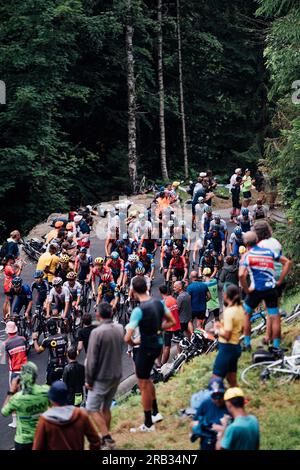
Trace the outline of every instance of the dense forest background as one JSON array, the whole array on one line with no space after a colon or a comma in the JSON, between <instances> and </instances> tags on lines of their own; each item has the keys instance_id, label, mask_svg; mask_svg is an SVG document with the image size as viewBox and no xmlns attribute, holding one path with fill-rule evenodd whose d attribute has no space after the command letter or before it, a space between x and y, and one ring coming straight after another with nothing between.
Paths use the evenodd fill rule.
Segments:
<instances>
[{"instance_id":1,"label":"dense forest background","mask_svg":"<svg viewBox=\"0 0 300 470\"><path fill-rule=\"evenodd\" d=\"M0 4L0 77L7 85L7 105L0 107L0 222L3 233L15 227L25 231L53 211L64 210L82 203L98 202L129 191L136 181L144 175L152 180L166 178L184 178L184 157L188 158L189 177L201 170L211 168L218 174L228 176L237 165L254 169L259 159L264 158L279 180L292 219L299 208L299 182L300 116L299 109L291 100L291 83L300 78L299 40L300 36L300 6L296 0L209 0L14 0ZM289 227L295 238L300 231L296 222Z\"/></svg>"}]
</instances>

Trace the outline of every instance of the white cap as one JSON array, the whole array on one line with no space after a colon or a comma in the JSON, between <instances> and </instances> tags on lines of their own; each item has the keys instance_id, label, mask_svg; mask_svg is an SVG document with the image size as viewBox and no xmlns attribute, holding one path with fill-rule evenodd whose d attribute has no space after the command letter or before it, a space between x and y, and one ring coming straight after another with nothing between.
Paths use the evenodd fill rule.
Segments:
<instances>
[{"instance_id":1,"label":"white cap","mask_svg":"<svg viewBox=\"0 0 300 470\"><path fill-rule=\"evenodd\" d=\"M199 175L201 177L206 177L207 175L207 173L205 172L200 172Z\"/></svg>"},{"instance_id":2,"label":"white cap","mask_svg":"<svg viewBox=\"0 0 300 470\"><path fill-rule=\"evenodd\" d=\"M237 168L235 171L236 175L237 174L242 172L242 169L241 168Z\"/></svg>"},{"instance_id":3,"label":"white cap","mask_svg":"<svg viewBox=\"0 0 300 470\"><path fill-rule=\"evenodd\" d=\"M74 218L74 222L76 223L81 221L83 217L82 215L76 215Z\"/></svg>"}]
</instances>

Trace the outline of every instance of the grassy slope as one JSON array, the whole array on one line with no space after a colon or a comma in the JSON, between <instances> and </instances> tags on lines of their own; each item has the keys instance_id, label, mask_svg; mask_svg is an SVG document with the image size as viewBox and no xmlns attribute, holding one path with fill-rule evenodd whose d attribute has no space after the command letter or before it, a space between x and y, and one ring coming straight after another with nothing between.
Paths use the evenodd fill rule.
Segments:
<instances>
[{"instance_id":1,"label":"grassy slope","mask_svg":"<svg viewBox=\"0 0 300 470\"><path fill-rule=\"evenodd\" d=\"M191 363L185 366L183 371L166 384L159 384L157 388L158 402L162 413L165 417L164 421L156 425L157 433L144 435L137 433L133 434L129 432L129 428L139 425L144 420L140 402L140 396L132 396L125 402L113 410L113 434L117 441L118 447L124 449L159 449L163 450L198 449L198 443L191 444L189 440L189 419L178 417L178 411L189 406L191 395L201 389L206 387L210 377L215 354L197 358ZM255 414L259 419L261 430L261 449L286 450L300 450L300 388L299 381L294 383L275 387L271 384L261 384L256 389L243 387L249 401L247 408L249 412ZM288 328L283 328L284 345L290 346L295 338L300 332L300 323ZM300 302L300 293L284 301L284 306L288 311L294 305ZM249 353L243 353L239 365L239 371L251 363L251 357Z\"/></svg>"}]
</instances>

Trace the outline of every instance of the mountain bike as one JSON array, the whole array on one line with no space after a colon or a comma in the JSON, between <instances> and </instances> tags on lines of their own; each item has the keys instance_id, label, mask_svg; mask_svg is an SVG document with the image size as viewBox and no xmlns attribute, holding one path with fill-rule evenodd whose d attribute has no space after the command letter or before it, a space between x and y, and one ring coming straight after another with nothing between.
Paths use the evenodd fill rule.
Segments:
<instances>
[{"instance_id":1,"label":"mountain bike","mask_svg":"<svg viewBox=\"0 0 300 470\"><path fill-rule=\"evenodd\" d=\"M287 314L283 320L283 323L289 325L300 319L300 304L296 304L298 305L295 305L292 311L288 316Z\"/></svg>"},{"instance_id":2,"label":"mountain bike","mask_svg":"<svg viewBox=\"0 0 300 470\"><path fill-rule=\"evenodd\" d=\"M253 364L242 371L241 375L241 379L243 383L251 387L257 387L259 382L273 381L279 385L289 382L297 378L300 378L300 355L293 356L284 356L278 360L261 362Z\"/></svg>"},{"instance_id":3,"label":"mountain bike","mask_svg":"<svg viewBox=\"0 0 300 470\"><path fill-rule=\"evenodd\" d=\"M37 305L35 309L35 311L32 317L31 325L32 329L33 332L37 332L38 334L38 338L43 334L45 339L46 335L47 337L47 332L46 319L44 315L44 311L43 306Z\"/></svg>"}]
</instances>

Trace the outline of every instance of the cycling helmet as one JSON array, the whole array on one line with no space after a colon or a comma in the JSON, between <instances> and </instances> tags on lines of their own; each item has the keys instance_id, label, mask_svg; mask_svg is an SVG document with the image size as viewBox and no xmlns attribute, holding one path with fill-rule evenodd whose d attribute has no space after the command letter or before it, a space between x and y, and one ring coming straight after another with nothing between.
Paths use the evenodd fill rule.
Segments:
<instances>
[{"instance_id":1,"label":"cycling helmet","mask_svg":"<svg viewBox=\"0 0 300 470\"><path fill-rule=\"evenodd\" d=\"M172 247L173 245L173 241L171 240L166 240L165 245L169 247Z\"/></svg>"},{"instance_id":2,"label":"cycling helmet","mask_svg":"<svg viewBox=\"0 0 300 470\"><path fill-rule=\"evenodd\" d=\"M237 237L241 237L242 235L242 231L241 227L237 227L234 229L234 233Z\"/></svg>"},{"instance_id":3,"label":"cycling helmet","mask_svg":"<svg viewBox=\"0 0 300 470\"><path fill-rule=\"evenodd\" d=\"M211 275L211 269L209 267L205 267L207 268L204 268L203 273L204 276L208 276Z\"/></svg>"},{"instance_id":4,"label":"cycling helmet","mask_svg":"<svg viewBox=\"0 0 300 470\"><path fill-rule=\"evenodd\" d=\"M239 247L239 254L241 255L245 253L246 251L246 247L242 245Z\"/></svg>"},{"instance_id":5,"label":"cycling helmet","mask_svg":"<svg viewBox=\"0 0 300 470\"><path fill-rule=\"evenodd\" d=\"M40 278L42 278L44 276L44 272L41 270L37 270L36 272L35 270L34 277L35 279Z\"/></svg>"},{"instance_id":6,"label":"cycling helmet","mask_svg":"<svg viewBox=\"0 0 300 470\"><path fill-rule=\"evenodd\" d=\"M74 230L73 229L73 224L74 223L70 222L66 224L66 229L70 231Z\"/></svg>"},{"instance_id":7,"label":"cycling helmet","mask_svg":"<svg viewBox=\"0 0 300 470\"><path fill-rule=\"evenodd\" d=\"M104 259L101 257L96 257L94 261L96 265L100 264L100 265L104 263Z\"/></svg>"},{"instance_id":8,"label":"cycling helmet","mask_svg":"<svg viewBox=\"0 0 300 470\"><path fill-rule=\"evenodd\" d=\"M87 248L85 247L81 247L80 249L80 253L87 253Z\"/></svg>"},{"instance_id":9,"label":"cycling helmet","mask_svg":"<svg viewBox=\"0 0 300 470\"><path fill-rule=\"evenodd\" d=\"M210 206L206 205L205 209L204 209L206 213L212 213L212 208Z\"/></svg>"},{"instance_id":10,"label":"cycling helmet","mask_svg":"<svg viewBox=\"0 0 300 470\"><path fill-rule=\"evenodd\" d=\"M13 287L21 287L23 282L22 278L18 276L17 276L13 278L12 283Z\"/></svg>"},{"instance_id":11,"label":"cycling helmet","mask_svg":"<svg viewBox=\"0 0 300 470\"><path fill-rule=\"evenodd\" d=\"M175 256L179 256L180 254L179 248L178 250L177 248L173 250L172 255Z\"/></svg>"},{"instance_id":12,"label":"cycling helmet","mask_svg":"<svg viewBox=\"0 0 300 470\"><path fill-rule=\"evenodd\" d=\"M64 222L62 221L56 221L54 225L55 228L62 228L64 226Z\"/></svg>"},{"instance_id":13,"label":"cycling helmet","mask_svg":"<svg viewBox=\"0 0 300 470\"><path fill-rule=\"evenodd\" d=\"M112 256L110 257L114 260L117 260L119 257L119 253L115 251L113 251L110 256Z\"/></svg>"},{"instance_id":14,"label":"cycling helmet","mask_svg":"<svg viewBox=\"0 0 300 470\"><path fill-rule=\"evenodd\" d=\"M212 231L220 232L221 228L222 227L218 224L215 224L212 229Z\"/></svg>"},{"instance_id":15,"label":"cycling helmet","mask_svg":"<svg viewBox=\"0 0 300 470\"><path fill-rule=\"evenodd\" d=\"M200 203L200 204L204 202L204 197L200 196L198 199L198 203Z\"/></svg>"},{"instance_id":16,"label":"cycling helmet","mask_svg":"<svg viewBox=\"0 0 300 470\"><path fill-rule=\"evenodd\" d=\"M144 274L145 272L145 268L143 267L138 267L135 272L137 273L135 274Z\"/></svg>"},{"instance_id":17,"label":"cycling helmet","mask_svg":"<svg viewBox=\"0 0 300 470\"><path fill-rule=\"evenodd\" d=\"M242 216L248 216L249 214L249 209L247 208L242 208L241 212Z\"/></svg>"},{"instance_id":18,"label":"cycling helmet","mask_svg":"<svg viewBox=\"0 0 300 470\"><path fill-rule=\"evenodd\" d=\"M207 248L204 252L204 256L207 257L211 255L211 251L208 249Z\"/></svg>"},{"instance_id":19,"label":"cycling helmet","mask_svg":"<svg viewBox=\"0 0 300 470\"><path fill-rule=\"evenodd\" d=\"M58 277L55 277L52 282L52 285L55 287L63 284L63 282L62 278Z\"/></svg>"},{"instance_id":20,"label":"cycling helmet","mask_svg":"<svg viewBox=\"0 0 300 470\"><path fill-rule=\"evenodd\" d=\"M57 333L57 324L55 320L50 318L47 322L47 328L50 334L53 335Z\"/></svg>"},{"instance_id":21,"label":"cycling helmet","mask_svg":"<svg viewBox=\"0 0 300 470\"><path fill-rule=\"evenodd\" d=\"M61 255L60 258L60 262L64 263L68 263L70 259L70 257L68 255L64 254L65 255Z\"/></svg>"},{"instance_id":22,"label":"cycling helmet","mask_svg":"<svg viewBox=\"0 0 300 470\"><path fill-rule=\"evenodd\" d=\"M132 254L128 256L128 261L131 262L137 262L139 259L137 255L136 254Z\"/></svg>"},{"instance_id":23,"label":"cycling helmet","mask_svg":"<svg viewBox=\"0 0 300 470\"><path fill-rule=\"evenodd\" d=\"M75 272L72 271L68 273L66 277L68 280L75 280L77 276Z\"/></svg>"},{"instance_id":24,"label":"cycling helmet","mask_svg":"<svg viewBox=\"0 0 300 470\"><path fill-rule=\"evenodd\" d=\"M145 256L147 253L147 249L144 247L141 248L139 253L141 254L139 255Z\"/></svg>"},{"instance_id":25,"label":"cycling helmet","mask_svg":"<svg viewBox=\"0 0 300 470\"><path fill-rule=\"evenodd\" d=\"M110 275L111 274L106 274L108 273L104 274L101 276L101 281L104 282L109 282L111 278Z\"/></svg>"}]
</instances>

